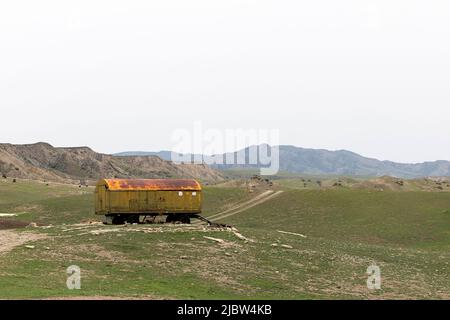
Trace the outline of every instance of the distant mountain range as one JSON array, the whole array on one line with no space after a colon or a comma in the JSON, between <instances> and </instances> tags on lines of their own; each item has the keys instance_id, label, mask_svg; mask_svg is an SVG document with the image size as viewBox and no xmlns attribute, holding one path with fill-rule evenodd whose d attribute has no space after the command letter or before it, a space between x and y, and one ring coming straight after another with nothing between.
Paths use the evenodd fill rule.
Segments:
<instances>
[{"instance_id":1,"label":"distant mountain range","mask_svg":"<svg viewBox=\"0 0 450 320\"><path fill-rule=\"evenodd\" d=\"M230 169L237 169L258 168L260 165L236 165L232 164L214 165L209 166L201 163L203 159L206 163L211 156L195 155L195 158L200 160L200 164L188 164L177 165L171 162L172 151L148 152L125 152L113 155L98 153L87 147L61 148L56 148L46 143L37 143L25 145L0 144L0 177L19 178L65 182L94 181L99 178L105 177L112 178L196 178L205 182L215 182L222 181L226 175L219 170ZM411 164L404 164L367 158L349 151L333 151L301 148L292 146L279 146L280 160L280 172L309 175L331 175L377 177L387 175L402 178L443 177L450 177L450 161L439 161ZM234 153L215 155L221 159L236 158L238 153L245 154L247 164L250 151L260 147L254 146ZM186 155L192 159L194 155Z\"/></svg>"},{"instance_id":2,"label":"distant mountain range","mask_svg":"<svg viewBox=\"0 0 450 320\"><path fill-rule=\"evenodd\" d=\"M390 161L381 161L376 159L364 157L356 153L344 150L334 151L319 149L309 149L285 145L279 146L280 162L280 171L297 174L320 175L370 176L375 177L387 175L402 178L417 178L435 176L441 177L446 176L450 176L450 161L437 161L412 164L398 163ZM139 151L137 152L123 152L114 155L119 156L157 156L164 160L171 161L172 151L148 152ZM259 165L243 165L225 164L223 165L212 165L212 167L219 169L244 168L255 168ZM230 154L235 157L238 152L245 152L247 160L249 153L249 148L247 148ZM207 160L209 156L196 155ZM226 154L218 156L226 159ZM191 154L187 157L193 157Z\"/></svg>"}]
</instances>

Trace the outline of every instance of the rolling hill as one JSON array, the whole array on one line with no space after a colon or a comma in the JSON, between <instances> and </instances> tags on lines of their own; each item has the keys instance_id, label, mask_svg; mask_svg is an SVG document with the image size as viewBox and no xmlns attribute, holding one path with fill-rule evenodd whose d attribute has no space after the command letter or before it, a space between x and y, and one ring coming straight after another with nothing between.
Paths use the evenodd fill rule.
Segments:
<instances>
[{"instance_id":1,"label":"rolling hill","mask_svg":"<svg viewBox=\"0 0 450 320\"><path fill-rule=\"evenodd\" d=\"M220 173L205 165L196 165L190 164L178 165L155 156L138 156L120 157L98 153L87 147L61 148L56 148L46 143L38 143L26 145L0 144L0 175L15 178L64 182L92 181L102 177L117 178L131 178L135 177L146 178L194 178L209 182L219 181L223 179Z\"/></svg>"}]
</instances>

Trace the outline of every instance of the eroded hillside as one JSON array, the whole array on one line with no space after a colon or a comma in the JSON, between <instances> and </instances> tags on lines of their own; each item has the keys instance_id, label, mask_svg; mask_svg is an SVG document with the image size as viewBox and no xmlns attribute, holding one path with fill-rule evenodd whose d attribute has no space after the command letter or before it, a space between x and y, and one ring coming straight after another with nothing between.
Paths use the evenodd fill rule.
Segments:
<instances>
[{"instance_id":1,"label":"eroded hillside","mask_svg":"<svg viewBox=\"0 0 450 320\"><path fill-rule=\"evenodd\" d=\"M26 145L0 144L0 174L6 177L39 180L46 180L64 182L94 181L102 177L117 178L131 178L135 177L146 178L194 178L209 182L214 182L222 180L221 174L215 170L205 165L194 165L188 164L178 165L155 156L141 156L119 157L98 153L87 147L67 148L57 148L45 143Z\"/></svg>"}]
</instances>

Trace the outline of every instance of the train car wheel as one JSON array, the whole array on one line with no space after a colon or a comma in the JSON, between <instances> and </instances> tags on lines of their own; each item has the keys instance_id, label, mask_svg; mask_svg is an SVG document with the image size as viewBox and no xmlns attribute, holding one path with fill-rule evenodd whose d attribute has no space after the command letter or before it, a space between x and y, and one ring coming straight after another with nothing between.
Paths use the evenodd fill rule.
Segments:
<instances>
[{"instance_id":1,"label":"train car wheel","mask_svg":"<svg viewBox=\"0 0 450 320\"><path fill-rule=\"evenodd\" d=\"M174 214L168 214L166 219L166 223L172 223L176 221L176 218Z\"/></svg>"},{"instance_id":2,"label":"train car wheel","mask_svg":"<svg viewBox=\"0 0 450 320\"><path fill-rule=\"evenodd\" d=\"M126 222L130 224L135 224L133 223L139 224L139 215L129 215L128 217L127 215Z\"/></svg>"},{"instance_id":3,"label":"train car wheel","mask_svg":"<svg viewBox=\"0 0 450 320\"><path fill-rule=\"evenodd\" d=\"M182 215L179 220L181 223L185 224L189 224L191 223L190 218L188 215Z\"/></svg>"},{"instance_id":4,"label":"train car wheel","mask_svg":"<svg viewBox=\"0 0 450 320\"><path fill-rule=\"evenodd\" d=\"M117 225L125 224L124 223L124 218L119 215L114 215L112 219L112 224Z\"/></svg>"}]
</instances>

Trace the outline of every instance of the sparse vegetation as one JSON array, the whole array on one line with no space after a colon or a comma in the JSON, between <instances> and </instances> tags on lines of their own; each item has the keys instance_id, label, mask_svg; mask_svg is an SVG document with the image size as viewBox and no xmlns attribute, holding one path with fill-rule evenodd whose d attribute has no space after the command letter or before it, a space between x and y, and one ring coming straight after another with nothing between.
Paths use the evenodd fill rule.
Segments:
<instances>
[{"instance_id":1,"label":"sparse vegetation","mask_svg":"<svg viewBox=\"0 0 450 320\"><path fill-rule=\"evenodd\" d=\"M376 191L368 187L330 188L331 181L322 180L324 187L320 188L313 182L308 189L296 188L304 185L299 178L297 183L291 180L278 180L277 185L285 191L278 196L221 221L236 226L241 234L253 241L246 241L225 230L207 230L202 225L184 226L160 225L116 226L104 226L95 222L92 205L92 188L54 184L47 187L42 183L19 181L15 184L0 182L0 211L17 213L17 217L0 220L20 221L25 225L36 221L38 226L0 232L43 235L32 242L22 243L0 254L0 298L32 298L78 296L107 296L153 298L275 299L337 298L450 298L450 239L448 235L450 228L450 192L414 191L409 189L412 182L405 180L405 187L400 190ZM255 196L244 187L205 187L205 215L212 215L225 210L233 204L242 203ZM382 268L383 290L372 292L365 287L366 269L373 261ZM82 291L72 291L65 289L66 268L74 263L82 268ZM346 185L350 182L343 178L340 182ZM224 240L219 243L208 238Z\"/></svg>"}]
</instances>

